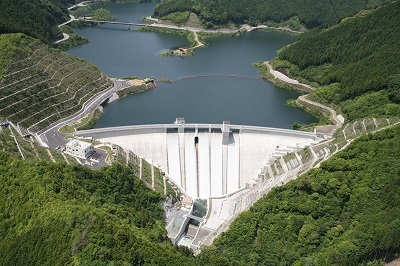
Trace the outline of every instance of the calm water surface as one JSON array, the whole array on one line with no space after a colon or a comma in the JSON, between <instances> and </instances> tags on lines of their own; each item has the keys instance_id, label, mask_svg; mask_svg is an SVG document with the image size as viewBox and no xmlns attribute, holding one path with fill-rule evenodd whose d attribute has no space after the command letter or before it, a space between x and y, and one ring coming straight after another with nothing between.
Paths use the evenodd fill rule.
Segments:
<instances>
[{"instance_id":1,"label":"calm water surface","mask_svg":"<svg viewBox=\"0 0 400 266\"><path fill-rule=\"evenodd\" d=\"M239 75L257 78L259 73L252 63L258 61L269 60L276 56L276 50L296 40L292 36L279 33L265 32L253 32L244 34L238 37L220 37L208 40L209 47L196 50L195 57L160 57L160 52L187 45L186 38L170 34L136 31L133 27L129 31L127 26L104 25L100 27L76 29L78 33L88 38L91 42L67 51L96 65L107 75L118 77L132 76L162 78L173 80L194 76L214 74L223 75ZM272 84L263 80L218 76L187 79L170 84L159 83L157 88L141 94L132 95L118 100L106 106L103 115L95 125L95 128L126 125L158 123L172 123L176 117L184 117L188 123L220 123L224 120L230 120L232 124L238 124L290 128L294 122L306 124L315 121L313 117L297 109L286 105L286 100L297 97L298 93L277 88ZM151 14L155 4L109 4L100 6L111 10L111 15L125 21L138 22L143 17Z\"/></svg>"}]
</instances>

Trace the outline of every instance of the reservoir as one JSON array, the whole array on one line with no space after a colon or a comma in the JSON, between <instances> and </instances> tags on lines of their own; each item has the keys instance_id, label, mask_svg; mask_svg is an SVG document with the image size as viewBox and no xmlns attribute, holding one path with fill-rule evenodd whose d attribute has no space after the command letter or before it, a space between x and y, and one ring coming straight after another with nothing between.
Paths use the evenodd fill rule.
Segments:
<instances>
[{"instance_id":1,"label":"reservoir","mask_svg":"<svg viewBox=\"0 0 400 266\"><path fill-rule=\"evenodd\" d=\"M259 71L251 63L273 59L280 48L295 41L295 37L283 33L254 31L234 37L227 36L207 39L208 47L196 49L194 57L163 57L159 53L178 47L186 46L189 42L183 37L171 34L148 32L139 32L133 27L118 25L103 25L99 27L77 28L77 33L88 38L90 43L70 49L69 53L94 64L107 75L120 78L136 76L140 78L150 77L181 81L170 83L159 83L157 88L143 93L128 96L108 104L104 109L104 113L95 125L94 128L128 125L162 123L172 123L176 117L184 117L187 123L220 123L224 120L230 120L232 124L254 125L270 127L291 128L293 123L307 124L316 121L312 116L286 104L286 100L298 97L298 93L277 88L271 83L258 79ZM150 16L155 5L151 3L141 4L135 3L115 4L94 5L93 9L101 7L111 10L111 16L125 21L141 23L141 17ZM243 76L251 78L242 78L233 76Z\"/></svg>"}]
</instances>

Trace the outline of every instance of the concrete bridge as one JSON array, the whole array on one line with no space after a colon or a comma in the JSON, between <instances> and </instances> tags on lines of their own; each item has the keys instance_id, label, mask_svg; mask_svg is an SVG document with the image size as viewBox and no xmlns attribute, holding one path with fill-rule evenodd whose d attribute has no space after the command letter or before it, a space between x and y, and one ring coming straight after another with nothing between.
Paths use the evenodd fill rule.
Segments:
<instances>
[{"instance_id":1,"label":"concrete bridge","mask_svg":"<svg viewBox=\"0 0 400 266\"><path fill-rule=\"evenodd\" d=\"M227 196L255 183L260 176L261 170L275 155L297 150L320 141L316 133L273 128L237 125L231 125L227 120L220 124L186 124L183 119L177 119L174 124L164 124L129 126L95 129L77 132L75 135L79 137L90 137L105 142L116 144L133 152L161 169L171 181L175 183L179 188L189 196L196 198L203 198Z\"/></svg>"},{"instance_id":2,"label":"concrete bridge","mask_svg":"<svg viewBox=\"0 0 400 266\"><path fill-rule=\"evenodd\" d=\"M192 219L193 219L199 222L203 222L204 220L204 218L202 218L189 214L191 215L187 215L187 218Z\"/></svg>"},{"instance_id":3,"label":"concrete bridge","mask_svg":"<svg viewBox=\"0 0 400 266\"><path fill-rule=\"evenodd\" d=\"M121 25L125 25L132 26L130 25L137 26L145 26L148 24L140 23L129 22L121 21L104 21L100 20L86 19L78 19L82 21L95 23L100 24L108 24Z\"/></svg>"}]
</instances>

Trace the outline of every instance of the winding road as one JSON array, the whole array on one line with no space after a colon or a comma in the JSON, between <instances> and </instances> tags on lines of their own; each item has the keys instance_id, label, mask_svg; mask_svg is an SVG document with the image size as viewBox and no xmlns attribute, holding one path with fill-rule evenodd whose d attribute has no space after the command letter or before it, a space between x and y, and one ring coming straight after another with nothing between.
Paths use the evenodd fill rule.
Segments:
<instances>
[{"instance_id":1,"label":"winding road","mask_svg":"<svg viewBox=\"0 0 400 266\"><path fill-rule=\"evenodd\" d=\"M316 89L307 84L300 83L298 80L292 79L287 76L284 74L278 71L274 70L272 66L269 61L265 61L264 63L268 68L271 74L276 78L284 82L289 84L294 85L300 86L309 89L305 91L308 92L315 90Z\"/></svg>"},{"instance_id":2,"label":"winding road","mask_svg":"<svg viewBox=\"0 0 400 266\"><path fill-rule=\"evenodd\" d=\"M312 101L306 98L307 95L302 95L298 97L298 101L300 104L305 103L307 103L314 106L319 107L329 112L331 120L333 120L334 123L337 128L341 128L343 125L343 123L337 114L335 110L331 108L317 102Z\"/></svg>"},{"instance_id":3,"label":"winding road","mask_svg":"<svg viewBox=\"0 0 400 266\"><path fill-rule=\"evenodd\" d=\"M330 125L322 126L317 126L316 129L324 133L329 133L331 136L335 131L343 126L344 119L341 115L337 115L336 111L333 109L320 103L307 99L307 95L300 95L297 100L298 103L304 106L312 106L323 109L327 113L329 113L329 117L334 122L334 126ZM274 76L274 78L279 80L285 83L302 87L305 92L310 92L316 89L308 84L301 83L297 80L290 78L284 74L278 71L274 70L270 63L267 60L263 63L268 67L270 74Z\"/></svg>"},{"instance_id":4,"label":"winding road","mask_svg":"<svg viewBox=\"0 0 400 266\"><path fill-rule=\"evenodd\" d=\"M63 38L54 42L54 44L57 44L64 41L68 40L71 37L68 34L63 32L62 35L63 33ZM72 22L73 21L78 20L72 15L68 15L70 16L70 20L67 21L57 26L60 27Z\"/></svg>"},{"instance_id":5,"label":"winding road","mask_svg":"<svg viewBox=\"0 0 400 266\"><path fill-rule=\"evenodd\" d=\"M36 135L51 148L55 148L60 145L60 146L64 145L67 141L64 135L59 132L59 128L72 122L82 118L91 112L93 112L102 103L110 97L115 92L124 88L131 86L131 85L128 81L119 79L111 78L111 80L114 84L113 86L106 90L95 95L85 103L80 111L66 118L60 120L43 130L38 132Z\"/></svg>"}]
</instances>

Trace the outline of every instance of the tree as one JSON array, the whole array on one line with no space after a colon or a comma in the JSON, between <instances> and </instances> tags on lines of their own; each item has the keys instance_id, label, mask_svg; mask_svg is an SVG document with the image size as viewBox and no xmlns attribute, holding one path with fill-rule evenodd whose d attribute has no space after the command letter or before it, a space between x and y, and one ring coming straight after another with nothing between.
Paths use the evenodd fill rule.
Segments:
<instances>
[{"instance_id":1,"label":"tree","mask_svg":"<svg viewBox=\"0 0 400 266\"><path fill-rule=\"evenodd\" d=\"M111 19L110 15L110 11L106 9L102 8L100 8L95 10L94 9L93 18L96 20L103 21L107 21Z\"/></svg>"}]
</instances>

